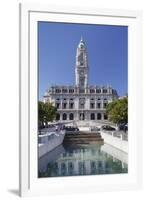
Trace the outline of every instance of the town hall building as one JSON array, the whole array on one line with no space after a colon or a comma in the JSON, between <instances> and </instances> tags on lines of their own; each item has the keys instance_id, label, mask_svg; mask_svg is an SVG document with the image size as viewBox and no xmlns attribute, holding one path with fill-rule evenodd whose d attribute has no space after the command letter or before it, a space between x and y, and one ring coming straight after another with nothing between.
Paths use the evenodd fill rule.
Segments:
<instances>
[{"instance_id":1,"label":"town hall building","mask_svg":"<svg viewBox=\"0 0 146 200\"><path fill-rule=\"evenodd\" d=\"M94 86L90 86L88 81L89 77L89 67L88 62L87 49L85 43L82 38L81 39L77 48L76 56L75 73L75 84L70 86L61 86L59 85L55 86L51 86L46 92L43 98L44 102L49 102L53 103L53 105L57 107L57 113L56 120L63 121L67 120L68 121L73 120L77 121L86 120L86 121L93 120L100 121L107 120L106 109L107 104L115 99L119 98L118 97L117 91L110 86L100 86L96 85Z\"/></svg>"}]
</instances>

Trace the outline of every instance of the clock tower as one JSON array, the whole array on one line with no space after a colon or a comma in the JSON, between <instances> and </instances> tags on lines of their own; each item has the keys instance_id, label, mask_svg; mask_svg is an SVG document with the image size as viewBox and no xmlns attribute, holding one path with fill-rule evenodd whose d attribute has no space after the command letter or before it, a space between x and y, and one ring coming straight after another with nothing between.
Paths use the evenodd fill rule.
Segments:
<instances>
[{"instance_id":1,"label":"clock tower","mask_svg":"<svg viewBox=\"0 0 146 200\"><path fill-rule=\"evenodd\" d=\"M85 45L85 44L82 38L81 39L77 48L76 57L75 75L76 86L78 86L78 87L83 89L87 87L88 85L88 68L87 55L87 51Z\"/></svg>"}]
</instances>

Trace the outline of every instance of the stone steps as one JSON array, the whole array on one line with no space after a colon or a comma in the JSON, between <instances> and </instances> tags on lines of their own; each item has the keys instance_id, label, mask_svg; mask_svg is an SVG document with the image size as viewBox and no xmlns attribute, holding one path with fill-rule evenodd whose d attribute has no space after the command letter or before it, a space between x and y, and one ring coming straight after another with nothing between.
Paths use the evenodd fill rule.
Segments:
<instances>
[{"instance_id":1,"label":"stone steps","mask_svg":"<svg viewBox=\"0 0 146 200\"><path fill-rule=\"evenodd\" d=\"M101 145L105 142L102 140L98 141L92 141L86 142L80 141L82 142L78 141L79 142L75 141L77 142L73 141L71 142L67 141L69 142L64 142L65 145L71 145L69 146L74 145L80 145L93 144L101 144Z\"/></svg>"},{"instance_id":2,"label":"stone steps","mask_svg":"<svg viewBox=\"0 0 146 200\"><path fill-rule=\"evenodd\" d=\"M101 138L101 135L95 135L97 136L93 135L88 136L84 135L79 135L81 136L75 135L66 135L66 138Z\"/></svg>"},{"instance_id":3,"label":"stone steps","mask_svg":"<svg viewBox=\"0 0 146 200\"><path fill-rule=\"evenodd\" d=\"M95 144L100 143L100 144L104 142L104 141L101 136L100 133L91 133L91 132L89 133L82 132L75 134L76 133L72 133L66 134L63 142L65 144Z\"/></svg>"},{"instance_id":4,"label":"stone steps","mask_svg":"<svg viewBox=\"0 0 146 200\"><path fill-rule=\"evenodd\" d=\"M83 141L99 141L103 138L99 137L101 138L64 138L64 141L80 141L78 140Z\"/></svg>"},{"instance_id":5,"label":"stone steps","mask_svg":"<svg viewBox=\"0 0 146 200\"><path fill-rule=\"evenodd\" d=\"M81 133L76 133L66 132L66 136L99 136L100 135L99 131L98 133L90 133L92 132L88 133L80 132Z\"/></svg>"}]
</instances>

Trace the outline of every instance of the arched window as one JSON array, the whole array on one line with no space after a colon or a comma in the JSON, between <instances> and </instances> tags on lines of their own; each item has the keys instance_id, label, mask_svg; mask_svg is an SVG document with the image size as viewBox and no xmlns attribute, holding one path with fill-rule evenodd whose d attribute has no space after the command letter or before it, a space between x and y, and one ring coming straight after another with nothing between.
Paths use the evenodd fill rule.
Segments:
<instances>
[{"instance_id":1,"label":"arched window","mask_svg":"<svg viewBox=\"0 0 146 200\"><path fill-rule=\"evenodd\" d=\"M65 175L67 170L65 163L61 163L61 175Z\"/></svg>"},{"instance_id":2,"label":"arched window","mask_svg":"<svg viewBox=\"0 0 146 200\"><path fill-rule=\"evenodd\" d=\"M97 93L101 93L101 89L97 89L96 92Z\"/></svg>"},{"instance_id":3,"label":"arched window","mask_svg":"<svg viewBox=\"0 0 146 200\"><path fill-rule=\"evenodd\" d=\"M61 163L61 169L65 170L66 168L66 167L65 163Z\"/></svg>"},{"instance_id":4,"label":"arched window","mask_svg":"<svg viewBox=\"0 0 146 200\"><path fill-rule=\"evenodd\" d=\"M74 163L73 162L69 162L68 165L68 171L73 171L74 169Z\"/></svg>"},{"instance_id":5,"label":"arched window","mask_svg":"<svg viewBox=\"0 0 146 200\"><path fill-rule=\"evenodd\" d=\"M92 174L96 173L96 165L95 161L92 161L91 164L91 172Z\"/></svg>"},{"instance_id":6,"label":"arched window","mask_svg":"<svg viewBox=\"0 0 146 200\"><path fill-rule=\"evenodd\" d=\"M80 120L85 120L85 116L84 113L80 113Z\"/></svg>"},{"instance_id":7,"label":"arched window","mask_svg":"<svg viewBox=\"0 0 146 200\"><path fill-rule=\"evenodd\" d=\"M100 120L101 120L101 113L98 113L97 115L97 119Z\"/></svg>"},{"instance_id":8,"label":"arched window","mask_svg":"<svg viewBox=\"0 0 146 200\"><path fill-rule=\"evenodd\" d=\"M63 120L67 120L67 114L65 112L63 115Z\"/></svg>"},{"instance_id":9,"label":"arched window","mask_svg":"<svg viewBox=\"0 0 146 200\"><path fill-rule=\"evenodd\" d=\"M103 106L105 109L107 105L107 103L104 103Z\"/></svg>"},{"instance_id":10,"label":"arched window","mask_svg":"<svg viewBox=\"0 0 146 200\"><path fill-rule=\"evenodd\" d=\"M74 89L69 89L69 93L74 93Z\"/></svg>"},{"instance_id":11,"label":"arched window","mask_svg":"<svg viewBox=\"0 0 146 200\"><path fill-rule=\"evenodd\" d=\"M60 120L60 115L61 114L57 113L56 118L56 120Z\"/></svg>"},{"instance_id":12,"label":"arched window","mask_svg":"<svg viewBox=\"0 0 146 200\"><path fill-rule=\"evenodd\" d=\"M69 91L66 89L62 89L62 93L67 93Z\"/></svg>"},{"instance_id":13,"label":"arched window","mask_svg":"<svg viewBox=\"0 0 146 200\"><path fill-rule=\"evenodd\" d=\"M60 89L56 89L56 93L61 93L61 90Z\"/></svg>"},{"instance_id":14,"label":"arched window","mask_svg":"<svg viewBox=\"0 0 146 200\"><path fill-rule=\"evenodd\" d=\"M73 113L70 113L69 118L71 120L75 119L74 118L74 117Z\"/></svg>"},{"instance_id":15,"label":"arched window","mask_svg":"<svg viewBox=\"0 0 146 200\"><path fill-rule=\"evenodd\" d=\"M103 89L103 93L107 93L107 89Z\"/></svg>"},{"instance_id":16,"label":"arched window","mask_svg":"<svg viewBox=\"0 0 146 200\"><path fill-rule=\"evenodd\" d=\"M101 103L97 103L97 108L101 108Z\"/></svg>"},{"instance_id":17,"label":"arched window","mask_svg":"<svg viewBox=\"0 0 146 200\"><path fill-rule=\"evenodd\" d=\"M93 113L91 113L91 120L95 120L95 114Z\"/></svg>"},{"instance_id":18,"label":"arched window","mask_svg":"<svg viewBox=\"0 0 146 200\"><path fill-rule=\"evenodd\" d=\"M90 93L95 93L95 90L94 89L90 89Z\"/></svg>"}]
</instances>

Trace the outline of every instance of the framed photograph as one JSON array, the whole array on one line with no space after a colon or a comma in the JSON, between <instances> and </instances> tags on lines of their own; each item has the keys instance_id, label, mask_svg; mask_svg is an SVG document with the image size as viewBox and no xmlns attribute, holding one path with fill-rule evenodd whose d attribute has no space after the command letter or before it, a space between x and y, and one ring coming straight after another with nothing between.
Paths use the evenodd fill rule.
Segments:
<instances>
[{"instance_id":1,"label":"framed photograph","mask_svg":"<svg viewBox=\"0 0 146 200\"><path fill-rule=\"evenodd\" d=\"M20 196L47 195L79 193L118 190L130 190L142 188L142 162L141 158L142 148L142 63L141 53L142 38L141 11L111 10L99 10L98 8L76 7L67 7L31 4L20 4L19 8L20 18L19 28L20 34L20 52L19 56L20 74Z\"/></svg>"}]
</instances>

